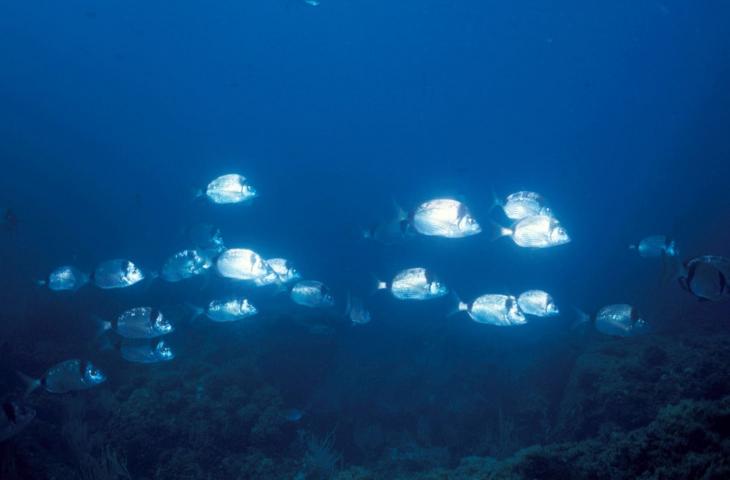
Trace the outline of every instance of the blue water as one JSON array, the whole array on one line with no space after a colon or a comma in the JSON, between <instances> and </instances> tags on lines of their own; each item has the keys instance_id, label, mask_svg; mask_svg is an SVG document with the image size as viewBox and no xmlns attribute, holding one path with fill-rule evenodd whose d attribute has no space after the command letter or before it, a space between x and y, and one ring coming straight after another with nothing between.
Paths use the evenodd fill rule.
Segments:
<instances>
[{"instance_id":1,"label":"blue water","mask_svg":"<svg viewBox=\"0 0 730 480\"><path fill-rule=\"evenodd\" d=\"M58 396L38 391L25 400L39 412L33 424L3 444L4 478L75 478L85 457L64 444L62 431L71 413L102 441L88 446L91 457L100 457L100 444L110 445L127 463L131 478L325 478L362 468L378 478L403 478L456 467L467 456L504 458L529 445L592 439L596 435L553 435L583 351L608 339L572 330L573 306L591 312L609 303L631 303L646 313L655 334L674 342L696 332L696 318L707 320L712 328L727 327L728 305L700 304L673 282L661 283L661 264L637 258L626 247L649 234L663 233L677 240L683 259L702 254L730 255L728 180L730 176L730 5L726 1L552 2L325 0L316 8L297 0L193 2L5 1L0 5L0 206L17 214L18 226L0 235L0 304L2 308L2 393L23 392L15 370L37 375L65 358L88 357L109 372L109 381L97 389ZM89 286L73 294L56 294L33 283L67 262L87 271L106 258L129 258L151 272L187 244L185 229L202 221L219 227L227 244L290 259L305 277L327 282L339 305L325 314L296 308L284 294L247 290L214 276L175 284L153 281L121 291L102 291ZM412 265L430 268L464 300L489 292L516 294L531 287L551 291L564 314L512 330L475 324L464 315L446 316L455 306L451 296L426 303L400 303L384 294L370 295L374 283ZM151 366L126 364L112 352L100 350L94 316L108 318L142 303L173 309L177 328L170 340L178 356L173 362ZM409 210L427 199L446 196L461 199L485 228L484 234L457 240L418 236L395 247L361 239L361 229L394 215L394 202ZM544 194L574 239L569 245L543 250L521 249L508 239L492 239L490 221L506 222L490 208L494 197L525 189ZM260 307L261 315L245 325L220 325L188 320L183 305L243 291ZM213 205L193 195L216 176L234 171L246 175L262 194L249 205ZM341 457L335 472L313 472L303 459L312 437ZM341 315L348 289L365 298L374 321L354 328ZM132 422L135 410L153 408L130 400L142 390L158 393L148 402L161 408L142 425ZM493 432L506 417L515 427L514 439L496 447ZM248 432L271 416L274 434L221 434L222 425ZM545 418L531 418L522 407L532 403L544 405ZM195 449L184 436L203 430L208 440ZM304 324L321 322L332 328L326 335L313 334ZM294 407L303 413L297 421L275 420Z\"/></svg>"}]
</instances>

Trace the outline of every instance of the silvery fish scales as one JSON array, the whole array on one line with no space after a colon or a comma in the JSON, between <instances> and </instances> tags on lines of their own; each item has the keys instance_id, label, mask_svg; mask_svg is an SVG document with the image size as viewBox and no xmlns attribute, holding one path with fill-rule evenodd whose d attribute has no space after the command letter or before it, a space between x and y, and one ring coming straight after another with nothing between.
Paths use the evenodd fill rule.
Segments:
<instances>
[{"instance_id":1,"label":"silvery fish scales","mask_svg":"<svg viewBox=\"0 0 730 480\"><path fill-rule=\"evenodd\" d=\"M544 291L540 290L529 290L519 295L517 302L521 311L525 314L541 317L549 317L559 315L559 310L551 295Z\"/></svg>"},{"instance_id":2,"label":"silvery fish scales","mask_svg":"<svg viewBox=\"0 0 730 480\"><path fill-rule=\"evenodd\" d=\"M169 361L175 358L174 351L163 341L159 341L154 343L146 342L136 342L124 341L119 348L121 356L125 360L134 363L151 364Z\"/></svg>"},{"instance_id":3,"label":"silvery fish scales","mask_svg":"<svg viewBox=\"0 0 730 480\"><path fill-rule=\"evenodd\" d=\"M481 296L474 300L470 306L463 303L459 304L459 310L466 311L475 322L497 326L512 326L526 324L526 318L519 308L515 297L510 295L494 294L488 294Z\"/></svg>"},{"instance_id":4,"label":"silvery fish scales","mask_svg":"<svg viewBox=\"0 0 730 480\"><path fill-rule=\"evenodd\" d=\"M461 238L477 234L481 232L480 226L463 203L452 199L435 199L421 204L412 215L411 223L415 230L424 235L451 238Z\"/></svg>"},{"instance_id":5,"label":"silvery fish scales","mask_svg":"<svg viewBox=\"0 0 730 480\"><path fill-rule=\"evenodd\" d=\"M289 261L283 258L274 258L267 260L267 263L276 275L280 281L286 284L298 280L301 276L297 270L289 264Z\"/></svg>"},{"instance_id":6,"label":"silvery fish scales","mask_svg":"<svg viewBox=\"0 0 730 480\"><path fill-rule=\"evenodd\" d=\"M219 204L235 204L251 200L257 196L257 192L252 186L248 184L246 178L241 175L235 174L227 174L219 177L210 182L207 187L206 192L207 197L214 203Z\"/></svg>"},{"instance_id":7,"label":"silvery fish scales","mask_svg":"<svg viewBox=\"0 0 730 480\"><path fill-rule=\"evenodd\" d=\"M566 231L554 217L543 215L528 217L518 222L512 229L507 231L518 246L529 248L547 248L565 244L571 241Z\"/></svg>"},{"instance_id":8,"label":"silvery fish scales","mask_svg":"<svg viewBox=\"0 0 730 480\"><path fill-rule=\"evenodd\" d=\"M125 311L119 315L115 321L106 325L106 328L114 331L121 336L127 338L153 338L171 333L174 329L172 325L165 317L162 312L151 307L136 307Z\"/></svg>"},{"instance_id":9,"label":"silvery fish scales","mask_svg":"<svg viewBox=\"0 0 730 480\"><path fill-rule=\"evenodd\" d=\"M74 291L85 285L89 282L89 276L72 266L61 266L50 273L50 274L46 283L49 289L55 291Z\"/></svg>"},{"instance_id":10,"label":"silvery fish scales","mask_svg":"<svg viewBox=\"0 0 730 480\"><path fill-rule=\"evenodd\" d=\"M218 322L231 322L241 320L256 315L258 311L246 298L233 298L224 300L214 300L210 302L206 310L206 315L210 320Z\"/></svg>"},{"instance_id":11,"label":"silvery fish scales","mask_svg":"<svg viewBox=\"0 0 730 480\"><path fill-rule=\"evenodd\" d=\"M193 249L187 249L177 253L168 259L162 267L161 276L165 281L172 282L177 282L203 274L212 266L212 262L209 256L204 252Z\"/></svg>"},{"instance_id":12,"label":"silvery fish scales","mask_svg":"<svg viewBox=\"0 0 730 480\"><path fill-rule=\"evenodd\" d=\"M544 199L538 194L534 192L524 191L519 191L507 196L502 208L507 218L514 221L518 221L531 216L542 215L551 216L552 214L549 208L546 207Z\"/></svg>"},{"instance_id":13,"label":"silvery fish scales","mask_svg":"<svg viewBox=\"0 0 730 480\"><path fill-rule=\"evenodd\" d=\"M448 293L448 288L443 284L425 268L418 267L404 270L400 272L395 276L390 285L390 289L391 293L395 298L403 300L426 300L441 297ZM388 288L387 284L383 282L378 285L378 289L383 289Z\"/></svg>"},{"instance_id":14,"label":"silvery fish scales","mask_svg":"<svg viewBox=\"0 0 730 480\"><path fill-rule=\"evenodd\" d=\"M252 281L265 276L270 275L273 271L266 261L254 251L247 249L234 248L224 251L218 258L216 264L217 270L220 275L224 277L239 280Z\"/></svg>"},{"instance_id":15,"label":"silvery fish scales","mask_svg":"<svg viewBox=\"0 0 730 480\"><path fill-rule=\"evenodd\" d=\"M644 332L647 328L647 323L641 318L637 309L630 305L626 304L615 304L606 306L600 309L595 318L595 326L598 331L606 335L625 337L632 336Z\"/></svg>"},{"instance_id":16,"label":"silvery fish scales","mask_svg":"<svg viewBox=\"0 0 730 480\"><path fill-rule=\"evenodd\" d=\"M294 285L290 293L290 297L295 303L312 308L329 307L334 305L334 299L330 292L329 288L320 281L303 280Z\"/></svg>"},{"instance_id":17,"label":"silvery fish scales","mask_svg":"<svg viewBox=\"0 0 730 480\"><path fill-rule=\"evenodd\" d=\"M93 280L96 286L103 289L112 289L129 287L138 283L144 280L145 276L141 270L131 261L124 259L114 259L103 262L96 267L93 276Z\"/></svg>"},{"instance_id":18,"label":"silvery fish scales","mask_svg":"<svg viewBox=\"0 0 730 480\"><path fill-rule=\"evenodd\" d=\"M90 362L83 361L76 359L72 359L60 363L51 368L43 375L39 381L39 385L49 392L54 393L64 393L89 389L105 381L107 377Z\"/></svg>"},{"instance_id":19,"label":"silvery fish scales","mask_svg":"<svg viewBox=\"0 0 730 480\"><path fill-rule=\"evenodd\" d=\"M669 239L664 235L652 235L641 240L637 246L632 245L631 248L636 249L641 257L646 258L653 258L665 256L674 256L678 255L675 242Z\"/></svg>"}]
</instances>

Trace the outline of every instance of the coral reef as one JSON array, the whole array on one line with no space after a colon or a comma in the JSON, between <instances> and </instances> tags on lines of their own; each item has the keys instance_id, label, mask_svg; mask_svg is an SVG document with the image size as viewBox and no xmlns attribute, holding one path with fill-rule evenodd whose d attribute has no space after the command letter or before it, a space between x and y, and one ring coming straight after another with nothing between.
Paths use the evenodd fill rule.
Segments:
<instances>
[{"instance_id":1,"label":"coral reef","mask_svg":"<svg viewBox=\"0 0 730 480\"><path fill-rule=\"evenodd\" d=\"M523 368L505 369L458 360L447 368L462 367L455 381L444 375L429 375L435 364L401 365L394 376L377 380L393 357L364 367L344 363L336 374L316 385L333 354L326 339L311 348L309 336L298 344L290 338L287 351L314 358L307 372L293 374L291 384L274 382L268 371L283 375L280 360L269 355L282 349L281 339L268 344L266 337L250 337L246 348L218 339L217 348L202 344L195 358L182 357L159 368L142 369L122 364L113 374L123 380L84 395L35 395L29 398L39 417L23 434L0 446L0 470L3 479L65 478L70 479L208 480L213 479L364 480L387 479L543 479L580 480L717 479L730 477L730 337L719 330L699 330L691 333L654 335L624 340L597 338L582 339L572 358L543 351L546 361L526 360ZM301 421L287 420L285 398L304 388L316 391L317 408L307 408ZM494 369L489 377L479 376L484 365ZM340 374L368 381L341 381ZM484 377L490 388L478 387ZM436 363L450 361L442 355ZM562 377L554 372L564 366Z\"/></svg>"}]
</instances>

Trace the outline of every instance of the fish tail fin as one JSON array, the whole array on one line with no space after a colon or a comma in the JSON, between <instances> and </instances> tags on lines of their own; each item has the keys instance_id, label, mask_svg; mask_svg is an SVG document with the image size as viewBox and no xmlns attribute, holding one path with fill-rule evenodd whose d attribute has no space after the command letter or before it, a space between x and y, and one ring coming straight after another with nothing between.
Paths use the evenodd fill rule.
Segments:
<instances>
[{"instance_id":1,"label":"fish tail fin","mask_svg":"<svg viewBox=\"0 0 730 480\"><path fill-rule=\"evenodd\" d=\"M191 303L185 303L185 306L191 310L192 314L190 318L190 322L194 321L205 313L204 309L198 306Z\"/></svg>"},{"instance_id":2,"label":"fish tail fin","mask_svg":"<svg viewBox=\"0 0 730 480\"><path fill-rule=\"evenodd\" d=\"M638 246L634 244L630 244L628 247L629 250L637 250Z\"/></svg>"},{"instance_id":3,"label":"fish tail fin","mask_svg":"<svg viewBox=\"0 0 730 480\"><path fill-rule=\"evenodd\" d=\"M199 199L205 195L203 189L195 187L191 189L191 196L193 200Z\"/></svg>"},{"instance_id":4,"label":"fish tail fin","mask_svg":"<svg viewBox=\"0 0 730 480\"><path fill-rule=\"evenodd\" d=\"M490 212L494 210L496 208L500 207L504 204L503 203L498 196L494 188L495 187L491 187L491 197L492 197L490 206L488 211Z\"/></svg>"},{"instance_id":5,"label":"fish tail fin","mask_svg":"<svg viewBox=\"0 0 730 480\"><path fill-rule=\"evenodd\" d=\"M371 273L372 283L372 285L370 293L371 295L375 294L381 290L387 289L389 287L388 286L387 282L381 281L378 277L377 275Z\"/></svg>"},{"instance_id":6,"label":"fish tail fin","mask_svg":"<svg viewBox=\"0 0 730 480\"><path fill-rule=\"evenodd\" d=\"M109 321L95 315L91 317L95 322L97 326L96 334L94 338L97 340L101 339L106 333L112 330L114 326L112 321Z\"/></svg>"},{"instance_id":7,"label":"fish tail fin","mask_svg":"<svg viewBox=\"0 0 730 480\"><path fill-rule=\"evenodd\" d=\"M289 290L289 286L284 282L280 280L278 280L275 284L275 288L273 294L275 296L282 295L280 294L287 293Z\"/></svg>"},{"instance_id":8,"label":"fish tail fin","mask_svg":"<svg viewBox=\"0 0 730 480\"><path fill-rule=\"evenodd\" d=\"M409 215L407 211L403 209L395 198L392 198L392 202L399 222L407 221L409 219Z\"/></svg>"},{"instance_id":9,"label":"fish tail fin","mask_svg":"<svg viewBox=\"0 0 730 480\"><path fill-rule=\"evenodd\" d=\"M499 223L493 220L490 221L491 227L490 233L490 238L493 242L503 237L510 236L514 233L513 229L505 227Z\"/></svg>"},{"instance_id":10,"label":"fish tail fin","mask_svg":"<svg viewBox=\"0 0 730 480\"><path fill-rule=\"evenodd\" d=\"M453 308L447 313L447 317L453 316L465 311L468 311L468 304L462 301L460 297L456 293L452 291L450 295L454 303Z\"/></svg>"},{"instance_id":11,"label":"fish tail fin","mask_svg":"<svg viewBox=\"0 0 730 480\"><path fill-rule=\"evenodd\" d=\"M48 285L46 280L37 280L34 282L36 286L41 287Z\"/></svg>"},{"instance_id":12,"label":"fish tail fin","mask_svg":"<svg viewBox=\"0 0 730 480\"><path fill-rule=\"evenodd\" d=\"M573 307L576 316L576 320L571 324L571 330L579 328L590 323L591 319L590 315L585 312L577 307Z\"/></svg>"},{"instance_id":13,"label":"fish tail fin","mask_svg":"<svg viewBox=\"0 0 730 480\"><path fill-rule=\"evenodd\" d=\"M27 375L17 370L17 374L24 384L25 388L24 397L28 396L41 385L41 380Z\"/></svg>"}]
</instances>

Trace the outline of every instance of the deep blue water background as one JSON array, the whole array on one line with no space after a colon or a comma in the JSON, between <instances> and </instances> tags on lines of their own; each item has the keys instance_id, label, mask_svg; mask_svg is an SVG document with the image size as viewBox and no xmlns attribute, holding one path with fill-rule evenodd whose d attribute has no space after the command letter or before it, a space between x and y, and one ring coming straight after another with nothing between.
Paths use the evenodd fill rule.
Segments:
<instances>
[{"instance_id":1,"label":"deep blue water background","mask_svg":"<svg viewBox=\"0 0 730 480\"><path fill-rule=\"evenodd\" d=\"M671 323L668 312L689 300L674 286L659 289L657 268L632 256L626 246L653 232L676 237L684 257L701 253L729 254L730 102L730 3L718 0L691 2L522 2L419 0L324 1L315 9L294 0L252 2L45 1L0 3L0 206L11 206L22 221L16 233L1 238L2 300L8 322L21 322L49 342L68 342L69 355L94 336L90 313L110 315L122 306L142 301L203 302L213 294L193 286L160 285L131 292L86 292L57 299L33 287L33 282L61 263L73 263L87 270L106 258L129 257L148 269L158 269L165 257L186 246L182 230L202 220L220 226L228 246L250 246L265 255L289 257L305 276L330 283L342 304L348 288L366 296L374 274L385 279L406 266L432 267L463 299L494 291L516 293L531 287L551 291L567 313L573 305L589 310L614 302L636 303L659 330ZM352 385L342 382L350 363L396 364L410 357L426 362L424 378L452 377L462 363L471 365L488 346L513 353L527 344L528 357L553 357L562 352L569 318L512 332L495 332L458 317L444 318L451 307L447 299L428 305L406 305L378 296L370 299L374 323L356 334L338 332L339 351L303 382L272 353L271 370L292 381L275 380L294 403L305 404L319 395L330 399L334 413ZM489 225L492 190L502 195L521 189L537 190L547 197L574 240L568 246L540 251L521 250L506 239L492 241L487 234L456 241L421 237L393 248L362 241L359 229L393 214L393 198L406 209L437 195L462 197L483 224ZM237 170L251 179L262 195L250 206L211 206L193 199L192 191L218 175ZM425 346L435 338L444 339L440 356ZM385 396L371 400L378 407L397 400ZM360 415L362 396L345 415ZM189 347L178 355L194 359L194 340ZM502 361L518 365L521 353Z\"/></svg>"}]
</instances>

